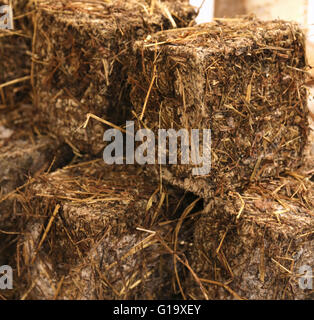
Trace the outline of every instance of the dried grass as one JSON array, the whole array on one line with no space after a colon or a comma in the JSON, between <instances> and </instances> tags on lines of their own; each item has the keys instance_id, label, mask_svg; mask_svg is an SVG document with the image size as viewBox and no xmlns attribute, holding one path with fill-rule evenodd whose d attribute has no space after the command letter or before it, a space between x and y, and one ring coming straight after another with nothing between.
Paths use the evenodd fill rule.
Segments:
<instances>
[{"instance_id":1,"label":"dried grass","mask_svg":"<svg viewBox=\"0 0 314 320\"><path fill-rule=\"evenodd\" d=\"M33 183L27 187L22 200L23 213L26 224L24 241L18 245L23 245L23 255L20 262L21 268L26 276L23 280L26 284L23 298L44 299L156 299L175 297L177 293L172 287L173 278L175 273L179 282L182 276L183 250L177 243L182 240L182 235L191 234L191 229L184 228L183 232L175 233L175 246L172 239L177 223L176 217L181 213L178 204L182 200L185 205L187 200L182 199L184 193L171 189L159 193L159 187L150 181L140 167L124 166L113 167L105 165L100 159L67 167L50 174L41 176ZM172 260L173 256L181 262L174 270ZM195 202L186 210L186 215L193 212ZM181 216L180 223L186 218Z\"/></svg>"},{"instance_id":2,"label":"dried grass","mask_svg":"<svg viewBox=\"0 0 314 320\"><path fill-rule=\"evenodd\" d=\"M195 247L191 250L190 261L192 267L199 276L209 295L214 299L277 299L281 300L292 299L313 299L313 290L303 290L299 285L300 274L299 269L303 265L313 266L314 236L314 183L310 179L311 175L307 175L303 172L291 172L288 176L282 177L250 185L246 191L240 194L230 193L222 198L216 197L208 201L203 214L195 226L194 235L194 241ZM187 282L185 288L193 298L203 297L203 293L192 280ZM226 284L232 291L228 290Z\"/></svg>"},{"instance_id":3,"label":"dried grass","mask_svg":"<svg viewBox=\"0 0 314 320\"><path fill-rule=\"evenodd\" d=\"M35 63L35 86L37 90L36 103L42 130L48 130L56 133L63 141L66 137L74 147L82 153L97 154L104 148L102 140L105 126L99 122L91 121L86 128L81 128L88 114L92 114L117 125L124 123L131 109L128 95L129 87L126 82L133 42L139 40L156 31L172 28L174 23L179 27L188 25L195 14L194 9L188 5L188 0L156 2L156 6L151 6L151 2L143 0L94 2L76 1L38 1L38 12L36 20Z\"/></svg>"},{"instance_id":4,"label":"dried grass","mask_svg":"<svg viewBox=\"0 0 314 320\"><path fill-rule=\"evenodd\" d=\"M128 78L131 85L131 97L139 127L146 127L157 133L158 128L179 130L183 128L188 129L211 129L212 142L211 149L211 172L206 176L192 176L191 170L196 165L168 165L155 168L158 174L173 184L207 198L224 193L229 190L240 191L253 181L260 181L268 177L275 177L286 170L292 170L302 165L302 154L308 139L308 128L306 92L303 86L305 79L304 35L296 24L279 21L262 22L252 17L243 19L224 19L200 26L159 32L144 41L137 42L134 48L136 59L132 62L133 72ZM180 153L177 162L180 163Z\"/></svg>"},{"instance_id":5,"label":"dried grass","mask_svg":"<svg viewBox=\"0 0 314 320\"><path fill-rule=\"evenodd\" d=\"M0 140L0 188L0 264L7 263L15 268L15 291L1 293L0 299L250 299L313 299L313 291L300 291L298 268L303 264L313 265L314 235L313 215L314 199L313 176L313 158L304 162L303 151L308 139L308 126L306 109L304 37L297 25L281 21L261 22L251 17L244 19L224 19L199 27L188 26L194 13L185 1L101 1L40 1L33 28L30 21L34 13L28 1L18 1L19 9L15 11L18 30L0 34L2 55L0 77L1 110L5 110L5 118L1 118L1 130L13 129L12 138ZM83 156L84 152L96 155L102 148L102 136L105 125L125 131L121 124L130 112L138 122L138 126L152 129L165 128L212 128L212 172L206 177L191 177L191 167L179 166L158 167L156 177L144 168L135 166L106 166L101 159L96 160ZM63 167L72 156L67 147L50 137L41 136L40 132L47 132L69 145L77 156L70 166ZM33 96L38 115L36 128L33 119L33 108L29 104L30 84L34 87ZM166 184L165 180L204 197L206 206L203 211L203 200ZM21 62L16 70L12 68L12 61ZM134 111L129 101L130 86ZM176 26L185 28L163 31ZM22 49L10 51L13 45ZM295 171L302 164L302 171Z\"/></svg>"},{"instance_id":6,"label":"dried grass","mask_svg":"<svg viewBox=\"0 0 314 320\"><path fill-rule=\"evenodd\" d=\"M16 109L21 102L30 103L30 99L31 86L30 82L31 60L31 44L33 28L32 23L32 17L34 13L32 1L26 0L16 0L12 1L0 1L0 5L12 3L14 18L14 30L0 30L0 103L1 109L5 109L5 113L9 110Z\"/></svg>"},{"instance_id":7,"label":"dried grass","mask_svg":"<svg viewBox=\"0 0 314 320\"><path fill-rule=\"evenodd\" d=\"M19 270L18 258L17 257L19 250L19 239L24 236L23 232L24 226L20 215L21 211L21 206L20 204L22 191L34 182L36 176L40 175L44 172L48 172L66 164L72 157L70 149L64 145L60 145L57 140L47 136L35 136L32 132L23 130L16 130L11 132L11 136L4 139L0 139L0 147L1 151L0 160L0 170L1 174L0 181L0 265L7 264ZM17 282L13 291L3 292L8 299L16 296L20 286Z\"/></svg>"}]
</instances>

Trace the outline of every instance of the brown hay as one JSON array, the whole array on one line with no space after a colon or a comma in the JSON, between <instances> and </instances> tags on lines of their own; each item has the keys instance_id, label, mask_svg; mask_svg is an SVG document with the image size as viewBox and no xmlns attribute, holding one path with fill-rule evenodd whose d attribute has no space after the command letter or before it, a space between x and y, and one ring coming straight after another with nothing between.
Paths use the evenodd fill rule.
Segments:
<instances>
[{"instance_id":1,"label":"brown hay","mask_svg":"<svg viewBox=\"0 0 314 320\"><path fill-rule=\"evenodd\" d=\"M36 20L37 31L35 44L36 63L35 78L37 93L36 102L39 112L39 117L42 129L55 133L63 140L67 139L81 152L96 154L103 150L103 139L104 125L92 120L85 129L82 128L87 114L91 113L98 117L118 124L125 121L130 108L128 94L127 75L132 47L135 40L144 39L147 35L156 31L172 28L174 21L177 26L187 26L195 14L194 9L188 5L188 0L172 1L162 1L160 5L150 7L150 1L141 0L96 2L74 1L38 1L38 12Z\"/></svg>"},{"instance_id":2,"label":"brown hay","mask_svg":"<svg viewBox=\"0 0 314 320\"><path fill-rule=\"evenodd\" d=\"M313 265L313 209L314 203L313 160L308 149L306 162L301 157L308 138L308 125L306 115L304 43L303 34L296 25L280 21L264 23L254 19L219 20L212 24L194 28L189 27L194 12L186 1L115 1L96 2L82 1L40 1L32 33L33 8L28 1L14 1L18 30L0 34L0 111L6 113L0 122L0 173L0 263L14 266L14 291L1 293L0 299L218 299L313 299L313 291L301 291L298 286L298 268L303 264ZM139 126L155 130L159 128L212 128L212 170L208 177L191 177L191 167L171 166L158 172L159 183L142 168L134 166L106 166L101 159L86 161L82 153L97 154L102 148L103 124L125 131L121 125L130 111L138 121ZM206 209L202 212L202 200L162 183L164 179L206 198ZM30 83L34 86L34 103L38 112L38 128L34 126L33 109L29 102ZM81 162L63 167L72 157L69 145ZM131 98L136 110L130 110L129 92L131 84ZM303 172L293 171L304 161ZM42 136L39 132L48 132L54 137ZM67 145L56 142L55 135ZM163 31L176 26L185 28Z\"/></svg>"},{"instance_id":3,"label":"brown hay","mask_svg":"<svg viewBox=\"0 0 314 320\"><path fill-rule=\"evenodd\" d=\"M131 99L136 113L140 120L139 127L145 126L157 133L157 129L211 129L212 139L211 151L212 155L211 172L205 177L191 175L192 165L174 165L162 166L161 173L163 178L187 190L191 190L202 197L209 197L231 190L241 190L251 181L259 181L267 177L278 176L280 172L300 166L302 153L307 140L308 128L306 101L306 89L302 87L305 77L304 36L296 24L279 21L263 22L250 17L245 19L227 20L217 21L197 27L159 32L144 41L135 43L136 60L132 62L133 72L128 79L132 86Z\"/></svg>"},{"instance_id":4,"label":"brown hay","mask_svg":"<svg viewBox=\"0 0 314 320\"><path fill-rule=\"evenodd\" d=\"M231 193L222 198L216 197L209 201L202 216L196 225L194 233L194 248L191 252L190 261L192 267L200 278L208 293L213 299L237 299L241 298L252 299L313 299L313 290L304 290L299 287L298 282L300 277L299 268L304 265L313 266L314 234L314 183L308 179L311 177L299 172L291 172L289 176L271 180L252 185L244 192L240 194ZM193 280L186 283L186 289L193 298L202 297L203 294ZM226 284L233 292L227 289Z\"/></svg>"},{"instance_id":5,"label":"brown hay","mask_svg":"<svg viewBox=\"0 0 314 320\"><path fill-rule=\"evenodd\" d=\"M24 298L43 299L144 299L170 298L177 294L172 288L173 267L171 261L172 235L175 222L176 206L183 194L177 190L169 192L164 188L164 196L155 190L160 188L151 182L150 178L146 177L141 168L130 166L106 166L101 159L84 163L80 163L38 178L32 185L28 186L23 194L23 213L27 223L23 245L23 256L20 263L25 277L19 281L25 283ZM181 241L185 231L176 237ZM183 248L174 248L177 255ZM181 274L181 266L175 270Z\"/></svg>"},{"instance_id":6,"label":"brown hay","mask_svg":"<svg viewBox=\"0 0 314 320\"><path fill-rule=\"evenodd\" d=\"M1 152L0 159L0 170L1 174L0 179L0 265L8 264L13 267L18 274L20 273L19 262L19 240L23 235L24 226L20 215L21 207L20 203L22 190L33 182L35 177L45 172L48 172L64 165L72 156L68 147L59 144L55 139L45 136L35 136L32 132L17 130L12 130L7 138L0 138L0 148ZM13 298L21 288L16 282L13 290L8 290L2 293L8 298Z\"/></svg>"},{"instance_id":7,"label":"brown hay","mask_svg":"<svg viewBox=\"0 0 314 320\"><path fill-rule=\"evenodd\" d=\"M28 103L30 102L30 95L31 87L30 83L31 57L32 22L33 9L32 1L26 0L18 0L12 1L14 20L14 30L0 30L0 103L1 109L6 109L6 111L17 108L18 103L22 101ZM8 1L0 1L0 6L12 2L7 0Z\"/></svg>"}]
</instances>

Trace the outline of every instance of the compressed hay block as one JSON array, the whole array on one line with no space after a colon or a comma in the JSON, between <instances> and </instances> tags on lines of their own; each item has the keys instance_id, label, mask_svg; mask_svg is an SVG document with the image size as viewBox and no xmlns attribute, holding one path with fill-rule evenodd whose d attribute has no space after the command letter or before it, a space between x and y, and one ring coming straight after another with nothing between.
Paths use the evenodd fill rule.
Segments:
<instances>
[{"instance_id":1,"label":"compressed hay block","mask_svg":"<svg viewBox=\"0 0 314 320\"><path fill-rule=\"evenodd\" d=\"M157 129L173 129L177 132L182 129L189 130L200 129L200 156L203 150L202 130L211 129L211 171L205 175L193 175L192 168L203 166L194 164L191 156L189 166L181 163L179 146L177 164L161 165L163 178L203 197L209 197L230 190L236 190L243 187L250 181L257 181L270 176L277 176L280 172L297 167L301 164L302 152L307 141L308 129L306 89L301 87L304 81L304 36L296 24L279 21L264 22L251 18L227 21L223 20L197 27L160 32L143 42L137 42L134 48L136 60L132 62L133 71L130 76L132 87L130 95L132 103L140 121L138 126L150 129L158 136Z\"/></svg>"},{"instance_id":2,"label":"compressed hay block","mask_svg":"<svg viewBox=\"0 0 314 320\"><path fill-rule=\"evenodd\" d=\"M5 107L16 108L19 102L30 102L30 97L31 85L30 81L31 65L31 56L32 24L31 20L32 16L33 4L28 0L16 0L12 2L13 17L14 19L13 29L0 29L0 110ZM7 5L12 1L0 1L0 6Z\"/></svg>"},{"instance_id":3,"label":"compressed hay block","mask_svg":"<svg viewBox=\"0 0 314 320\"><path fill-rule=\"evenodd\" d=\"M314 183L307 176L293 171L293 177L287 177L276 180L272 180L251 186L247 191L241 194L231 193L223 198L215 198L209 201L202 216L196 224L194 232L194 248L189 259L192 267L208 291L208 295L213 299L313 299L313 289L310 285L314 264ZM199 288L189 282L186 287L191 297L202 298L203 296ZM301 277L306 270L308 287L304 284L306 279Z\"/></svg>"},{"instance_id":4,"label":"compressed hay block","mask_svg":"<svg viewBox=\"0 0 314 320\"><path fill-rule=\"evenodd\" d=\"M37 64L36 71L37 104L41 124L45 123L42 128L47 129L56 134L63 140L68 140L78 152L97 154L104 148L103 135L105 128L104 124L95 120L91 120L86 129L82 129L88 112L115 123L124 122L130 106L128 95L127 74L132 46L134 40L143 39L151 33L176 26L180 27L187 26L195 14L194 9L189 5L187 0L173 1L156 1L153 7L150 1L141 0L120 1L108 1L94 3L82 1L38 1L37 32L35 47Z\"/></svg>"},{"instance_id":5,"label":"compressed hay block","mask_svg":"<svg viewBox=\"0 0 314 320\"><path fill-rule=\"evenodd\" d=\"M14 256L11 251L7 252L8 246L12 245L12 239L16 237L21 227L21 220L16 213L18 206L19 193L13 191L17 188L20 187L30 179L35 176L51 167L51 170L63 164L69 157L70 152L69 147L62 146L53 139L46 136L33 136L31 132L13 131L0 125L0 173L1 171L0 181L0 265L5 264L7 258L11 259Z\"/></svg>"},{"instance_id":6,"label":"compressed hay block","mask_svg":"<svg viewBox=\"0 0 314 320\"><path fill-rule=\"evenodd\" d=\"M159 185L154 185L141 174L142 168L105 165L101 159L71 166L42 177L25 191L24 196L27 200L24 205L27 221L26 237L23 241L24 263L20 263L27 276L25 281L28 285L35 284L28 298L35 299L51 299L55 297L61 299L151 299L172 297L172 258L159 242L156 234L136 230L140 227L155 231L168 243L171 239L171 223L159 224L162 217L166 220L174 211L182 194L173 192L159 196L158 192L154 194ZM43 228L47 230L51 216L55 217L43 242Z\"/></svg>"}]
</instances>

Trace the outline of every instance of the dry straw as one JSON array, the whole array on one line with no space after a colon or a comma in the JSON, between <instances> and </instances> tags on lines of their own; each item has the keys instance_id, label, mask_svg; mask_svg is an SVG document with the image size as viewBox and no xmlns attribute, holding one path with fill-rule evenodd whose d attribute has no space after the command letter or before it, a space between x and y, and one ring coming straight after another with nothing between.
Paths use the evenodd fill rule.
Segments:
<instances>
[{"instance_id":1,"label":"dry straw","mask_svg":"<svg viewBox=\"0 0 314 320\"><path fill-rule=\"evenodd\" d=\"M260 298L265 299L312 298L312 292L298 290L299 267L305 264L313 265L313 208L314 204L313 163L302 158L303 149L308 140L308 125L306 113L304 38L297 25L280 21L262 22L254 18L217 20L213 23L198 27L189 27L195 11L184 1L39 1L32 28L33 8L28 1L19 1L15 11L18 30L1 33L0 89L1 109L7 111L1 125L15 130L11 138L1 140L0 177L0 257L13 265L16 271L14 292L1 294L0 298L35 299L241 299ZM160 128L212 129L212 170L208 176L192 178L189 166L158 167L157 179L146 172L146 168L134 166L106 166L101 159L95 160L82 155L86 152L94 155L103 149L102 136L106 125L124 131L122 124L132 114L140 127L156 130ZM34 85L33 98L37 113L38 127L33 126L32 108L28 108L30 85ZM40 136L42 130L66 142L67 147L53 138ZM205 198L205 211L201 199L186 192L190 190ZM63 167L72 157L69 146L77 156L70 165ZM186 190L168 186L166 180ZM12 44L22 49L12 53ZM17 69L12 68L12 61L19 62ZM302 172L295 170L303 163ZM15 108L15 101L22 102Z\"/></svg>"},{"instance_id":2,"label":"dry straw","mask_svg":"<svg viewBox=\"0 0 314 320\"><path fill-rule=\"evenodd\" d=\"M289 175L259 183L252 184L246 191L240 194L231 192L222 198L216 197L209 200L202 216L196 225L194 233L194 248L191 252L190 259L191 266L199 276L209 295L214 299L277 299L281 300L290 299L313 299L313 291L310 287L306 290L299 285L301 275L299 270L303 266L313 266L314 234L314 183L310 179L311 175L301 172L290 172ZM186 287L191 297L198 298L203 296L203 291L192 281L186 283Z\"/></svg>"},{"instance_id":3,"label":"dry straw","mask_svg":"<svg viewBox=\"0 0 314 320\"><path fill-rule=\"evenodd\" d=\"M23 276L25 298L44 299L143 299L171 298L177 295L176 283L184 282L183 265L191 269L183 255L184 247L178 245L193 229L180 226L188 214L196 213L195 201L185 210L185 214L177 221L182 209L187 205L188 198L178 190L163 188L161 194L159 186L151 183L140 167L128 166L113 167L105 165L100 159L72 165L50 174L41 175L31 185L27 186L21 197L22 213L25 223L24 238L20 243L23 247L23 254L19 260ZM176 266L174 270L172 261L173 257ZM194 279L200 283L195 274Z\"/></svg>"},{"instance_id":4,"label":"dry straw","mask_svg":"<svg viewBox=\"0 0 314 320\"><path fill-rule=\"evenodd\" d=\"M187 0L173 1L149 1L125 0L100 2L86 1L38 1L38 11L35 22L36 32L34 45L35 53L35 72L36 102L39 112L38 116L40 120L42 130L49 130L56 133L62 139L66 138L79 152L97 154L103 149L102 137L106 126L99 122L91 119L86 128L82 128L88 114L92 114L97 117L118 125L124 123L130 113L129 88L127 81L127 76L133 44L135 40L144 39L148 35L157 31L177 27L187 26L195 14L194 9L189 5Z\"/></svg>"},{"instance_id":5,"label":"dry straw","mask_svg":"<svg viewBox=\"0 0 314 320\"><path fill-rule=\"evenodd\" d=\"M304 147L308 140L308 125L305 88L303 87L305 76L304 37L297 24L280 21L263 22L251 17L243 19L221 20L200 26L159 32L144 41L137 42L133 49L135 57L129 79L131 86L131 97L139 127L145 126L156 133L159 128L179 130L183 128L188 129L211 129L212 139L212 152L211 172L205 177L193 177L191 173L192 165L169 165L161 167L161 176L174 184L205 197L221 194L229 190L242 190L249 182L258 181L271 176L277 176L280 172L300 166Z\"/></svg>"},{"instance_id":6,"label":"dry straw","mask_svg":"<svg viewBox=\"0 0 314 320\"><path fill-rule=\"evenodd\" d=\"M27 0L21 0L17 1L0 1L0 5L5 5L10 4L13 6L14 22L14 30L0 29L0 106L5 109L6 113L10 109L17 108L17 104L21 102L30 102L30 96L31 86L30 82L31 62L31 44L33 27L32 26L32 17L34 13L34 9L31 1Z\"/></svg>"},{"instance_id":7,"label":"dry straw","mask_svg":"<svg viewBox=\"0 0 314 320\"><path fill-rule=\"evenodd\" d=\"M44 136L35 137L31 131L25 130L18 130L16 129L9 138L4 139L0 139L0 146L1 150L0 159L0 170L1 174L0 181L0 265L8 264L15 268L18 268L16 257L17 244L23 235L23 224L20 216L21 210L19 203L23 189L33 183L36 176L64 165L72 156L70 150L65 146L61 146L58 141L50 137ZM9 292L9 296L16 294L15 290ZM19 286L17 281L15 288L18 290Z\"/></svg>"}]
</instances>

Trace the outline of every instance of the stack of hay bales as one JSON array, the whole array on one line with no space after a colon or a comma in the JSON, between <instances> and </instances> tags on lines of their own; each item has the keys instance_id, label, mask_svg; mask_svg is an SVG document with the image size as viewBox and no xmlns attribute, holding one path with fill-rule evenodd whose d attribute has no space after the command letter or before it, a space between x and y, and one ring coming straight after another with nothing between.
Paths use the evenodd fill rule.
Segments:
<instances>
[{"instance_id":1,"label":"stack of hay bales","mask_svg":"<svg viewBox=\"0 0 314 320\"><path fill-rule=\"evenodd\" d=\"M16 1L0 1L0 6L12 4L14 22L13 29L0 29L0 148L1 152L0 157L0 237L0 265L7 264L14 266L15 250L17 239L20 235L19 231L22 226L17 211L19 211L18 191L35 176L40 174L46 170L53 170L59 166L63 166L71 156L71 150L52 137L34 133L33 126L33 115L34 111L31 105L31 85L30 81L31 67L31 56L33 31L32 18L34 7L32 2L24 0Z\"/></svg>"},{"instance_id":2,"label":"stack of hay bales","mask_svg":"<svg viewBox=\"0 0 314 320\"><path fill-rule=\"evenodd\" d=\"M124 117L128 101L127 75L125 71L134 40L145 38L149 33L174 27L187 26L191 21L196 11L184 0L178 2L166 1L159 2L141 1L106 1L99 4L74 1L37 1L36 15L34 21L34 31L27 34L27 43L18 40L13 43L7 37L3 38L1 78L2 83L17 79L17 85L21 85L23 76L35 84L33 100L34 109L28 107L26 99L22 100L21 107L5 113L5 118L0 120L2 133L10 138L4 138L2 149L4 155L0 160L0 166L5 174L1 182L1 238L3 263L8 263L17 269L16 297L20 298L37 276L38 280L31 295L36 298L53 298L50 294L55 283L65 271L69 272L70 279L66 279L63 288L66 292L60 294L62 298L125 297L169 297L168 291L164 289L172 278L166 270L171 264L163 262L163 253L158 253L158 247L149 233L144 240L143 231L135 231L136 219L142 219L147 209L155 215L146 217L149 228L160 212L166 212L166 205L162 205L168 198L166 192L161 192L161 200L152 208L152 195L157 187L148 182L146 193L140 193L136 199L132 198L140 187L141 182L136 182L135 173L126 174L127 168L111 177L107 167L107 180L98 180L107 185L108 194L117 193L116 205L110 201L103 218L99 216L104 204L78 209L70 204L69 223L77 223L76 216L82 214L84 221L94 220L95 224L88 228L88 224L77 227L91 237L91 241L96 241L97 225L102 223L111 226L115 233L111 236L112 230L93 248L88 248L76 263L64 252L67 262L64 270L56 268L50 287L43 287L47 275L37 259L33 267L27 259L35 252L30 239L37 244L36 223L31 221L27 224L29 234L15 245L24 230L24 217L31 217L36 203L29 205L27 193L32 192L35 199L36 189L29 189L37 177L64 166L71 154L63 142L71 146L74 151L95 154L102 148L102 128L92 126L90 135L75 130L86 120L86 111L105 117L111 114L113 121ZM95 273L95 282L86 281L90 284L81 293L72 290L78 276L82 280L97 271L89 259L96 260L97 269L101 263L107 267L111 263L108 279L99 278ZM28 9L32 7L26 2L14 2L13 13L27 18L28 27L32 28ZM126 217L119 217L116 230L110 222L123 211L134 220L126 223L132 225L132 230L125 227ZM113 262L111 256L98 256L98 250L107 250L111 245L113 253L118 245L122 248L116 254ZM66 173L50 177L56 183L66 188ZM51 261L59 265L59 260L44 251L40 254L44 259L44 266ZM61 243L67 239L62 226L58 224L54 227ZM156 255L137 253L146 246L151 246ZM10 88L9 93L11 97L18 90L7 82L3 88ZM21 30L16 30L2 33L17 36L25 35ZM172 191L176 203L180 202L181 193ZM21 245L24 249L25 265L19 257ZM93 266L76 273L88 261ZM129 265L124 272L120 261L128 261ZM102 179L104 172L99 168L97 178ZM167 224L160 228L167 237ZM43 183L43 192L49 193L49 188ZM26 279L21 273L21 269L27 275L32 276ZM92 169L79 172L84 176ZM32 65L29 58L33 47ZM40 220L39 231L45 225ZM137 262L142 271L134 268ZM52 196L57 199L57 195L50 190ZM79 179L72 171L73 179ZM30 94L30 85L25 90ZM118 184L123 174L125 179ZM130 188L123 192L128 183ZM147 288L141 293L139 288ZM11 248L6 250L7 242ZM135 256L127 259L128 254ZM127 206L131 200L132 206ZM34 118L34 111L38 116ZM154 280L150 286L152 276Z\"/></svg>"},{"instance_id":3,"label":"stack of hay bales","mask_svg":"<svg viewBox=\"0 0 314 320\"><path fill-rule=\"evenodd\" d=\"M39 131L55 137L58 141L45 142L35 136L36 146L51 146L40 149L43 160L30 160L23 142L15 144L26 150L12 154L27 154L21 166L34 177L16 197L19 204L16 211L21 220L14 225L22 236L17 239L16 265L19 281L17 297L25 299L168 299L177 297L221 299L238 298L308 298L312 294L297 287L300 266L313 264L313 168L309 162L304 163L304 150L308 141L307 94L304 86L305 78L304 35L296 24L282 21L263 22L252 18L219 21L192 28L194 11L186 1L110 1L97 2L56 0L40 0L37 7L33 48L36 124ZM148 167L105 165L102 159L95 159L104 148L103 136L105 125L120 126L133 114L138 128L151 129L158 138L158 129L211 130L211 171L204 176L192 175L193 164L162 165ZM79 156L68 166L51 173L63 164L52 167L50 156L61 152L64 141ZM199 200L196 196L204 199L205 209L199 213L195 207ZM2 147L7 154L3 166L9 165L13 157ZM18 171L9 175L16 181L22 175ZM88 114L101 122L92 119L82 128ZM188 192L194 193L191 199L183 200ZM303 174L296 170L303 165ZM201 153L203 140L200 134Z\"/></svg>"},{"instance_id":4,"label":"stack of hay bales","mask_svg":"<svg viewBox=\"0 0 314 320\"><path fill-rule=\"evenodd\" d=\"M186 284L184 293L189 297L199 299L204 297L204 289L199 283L206 286L205 292L211 299L303 299L312 297L310 289L304 290L299 285L301 267L313 268L313 236L314 228L313 213L314 187L311 178L313 174L313 157L304 161L309 131L308 122L307 93L304 87L306 62L303 33L297 24L281 21L264 22L249 18L217 21L204 26L160 32L145 41L136 43L134 50L133 72L130 76L131 87L131 99L135 110L139 128L149 128L157 135L159 129L189 130L211 129L211 171L205 175L193 175L192 170L197 165L180 163L180 153L178 153L178 164L156 166L157 175L172 184L191 191L204 198L207 205L194 230L194 248L191 252L190 261L193 269L199 278L199 282L194 279ZM306 172L302 175L296 171L302 164Z\"/></svg>"},{"instance_id":5,"label":"stack of hay bales","mask_svg":"<svg viewBox=\"0 0 314 320\"><path fill-rule=\"evenodd\" d=\"M306 92L302 87L304 75L301 71L305 66L303 36L296 25L282 22L263 23L255 20L239 20L238 24L218 23L207 26L159 33L147 40L136 44L132 70L129 77L132 88L131 99L138 116L143 112L143 121L138 124L156 132L160 128L212 129L213 171L205 178L201 177L193 178L189 167L167 167L161 175L172 183L205 197L209 204L196 226L194 238L195 251L191 257L192 266L203 281L221 281L235 297L258 298L298 298L307 296L301 291L297 292L295 268L307 262L311 264L313 220L311 216L313 185L310 181L306 181L305 203L295 203L294 199L290 199L295 180L279 180L280 175L288 169L294 169L302 163L302 153L307 140ZM270 195L285 187L284 197L287 204L280 198L264 200L262 185L252 183L256 182L270 184ZM297 264L288 267L280 259L291 261L290 250L301 253ZM248 204L241 209L236 200L236 190L247 189L239 199L248 199ZM207 290L210 298L229 298L224 292ZM281 273L282 268L295 277L286 293L287 277ZM199 293L192 291L193 286L189 282L187 291L190 297L203 297L203 292ZM214 260L209 267L203 267L216 256L220 266ZM227 232L228 228L234 229L230 240ZM272 264L276 262L279 269L274 271ZM227 250L221 249L224 239ZM212 255L209 247L216 250ZM145 113L143 107L148 100ZM215 194L222 197L212 199ZM225 191L234 192L227 196ZM228 211L230 204L233 211Z\"/></svg>"}]
</instances>

